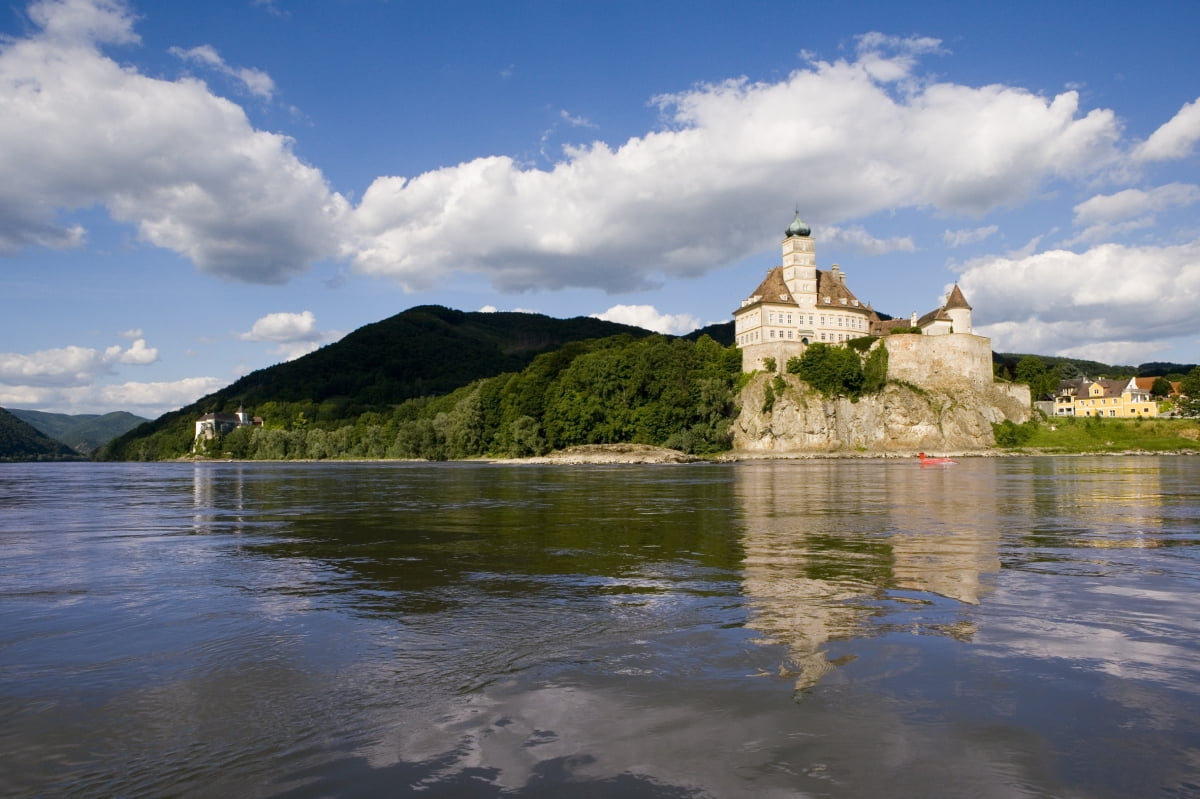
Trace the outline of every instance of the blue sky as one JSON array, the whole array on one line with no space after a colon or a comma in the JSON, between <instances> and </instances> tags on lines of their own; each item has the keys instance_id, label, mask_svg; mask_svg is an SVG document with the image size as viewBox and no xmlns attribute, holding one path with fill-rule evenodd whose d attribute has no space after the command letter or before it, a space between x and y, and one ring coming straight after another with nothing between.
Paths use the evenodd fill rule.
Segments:
<instances>
[{"instance_id":1,"label":"blue sky","mask_svg":"<svg viewBox=\"0 0 1200 799\"><path fill-rule=\"evenodd\" d=\"M1200 7L1196 2L1111 3L878 3L688 2L526 3L214 0L204 3L46 0L0 10L0 406L78 413L125 410L152 417L414 305L435 303L465 310L530 310L554 316L598 315L676 334L725 319L779 259L779 241L796 208L812 227L820 267L841 264L856 295L893 316L929 311L957 280L996 351L1071 355L1114 363L1200 360L1200 50L1195 43Z\"/></svg>"}]
</instances>

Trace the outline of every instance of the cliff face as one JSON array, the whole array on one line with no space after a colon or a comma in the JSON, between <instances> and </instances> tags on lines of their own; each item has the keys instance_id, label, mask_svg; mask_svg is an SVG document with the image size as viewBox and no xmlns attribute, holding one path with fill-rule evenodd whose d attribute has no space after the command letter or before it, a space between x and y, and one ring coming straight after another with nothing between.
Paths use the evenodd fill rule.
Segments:
<instances>
[{"instance_id":1,"label":"cliff face","mask_svg":"<svg viewBox=\"0 0 1200 799\"><path fill-rule=\"evenodd\" d=\"M751 452L803 453L900 452L965 452L983 450L995 444L991 425L1007 419L1019 424L1031 418L1028 387L1020 386L966 384L915 389L901 384L889 384L881 393L852 402L848 398L825 399L792 374L781 376L788 386L781 392L771 388L775 398L769 410L764 409L770 387L775 381L775 375L757 374L741 393L741 411L733 426L733 449Z\"/></svg>"}]
</instances>

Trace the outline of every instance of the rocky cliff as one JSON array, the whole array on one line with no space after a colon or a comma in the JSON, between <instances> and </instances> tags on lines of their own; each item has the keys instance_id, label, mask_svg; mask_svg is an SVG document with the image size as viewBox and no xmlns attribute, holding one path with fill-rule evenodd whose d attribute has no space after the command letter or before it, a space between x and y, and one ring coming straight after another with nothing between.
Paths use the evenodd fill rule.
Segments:
<instances>
[{"instance_id":1,"label":"rocky cliff","mask_svg":"<svg viewBox=\"0 0 1200 799\"><path fill-rule=\"evenodd\" d=\"M847 398L825 399L793 375L775 376L761 373L754 376L741 394L741 410L732 430L734 451L770 453L911 453L921 450L940 453L976 452L995 445L992 425L1007 419L1019 424L1031 418L1028 387L997 384L946 386L924 388L902 383L889 383L883 391L854 402Z\"/></svg>"}]
</instances>

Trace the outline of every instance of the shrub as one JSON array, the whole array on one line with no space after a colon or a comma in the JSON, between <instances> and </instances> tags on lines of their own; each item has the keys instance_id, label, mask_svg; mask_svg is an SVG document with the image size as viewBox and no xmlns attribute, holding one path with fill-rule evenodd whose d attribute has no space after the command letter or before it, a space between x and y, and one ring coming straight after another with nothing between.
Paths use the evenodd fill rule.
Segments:
<instances>
[{"instance_id":1,"label":"shrub","mask_svg":"<svg viewBox=\"0 0 1200 799\"><path fill-rule=\"evenodd\" d=\"M992 425L997 446L1009 448L1022 446L1031 439L1036 429L1036 423L1031 421L1021 425L1016 424L1010 420L1004 420L1003 422Z\"/></svg>"},{"instance_id":2,"label":"shrub","mask_svg":"<svg viewBox=\"0 0 1200 799\"><path fill-rule=\"evenodd\" d=\"M825 396L845 395L855 399L861 394L864 383L864 374L861 359L856 351L849 348L818 343L810 345L800 357L788 360L787 371L796 374L807 383Z\"/></svg>"},{"instance_id":3,"label":"shrub","mask_svg":"<svg viewBox=\"0 0 1200 799\"><path fill-rule=\"evenodd\" d=\"M846 342L847 346L861 353L867 352L878 338L872 335L867 335L852 339Z\"/></svg>"},{"instance_id":4,"label":"shrub","mask_svg":"<svg viewBox=\"0 0 1200 799\"><path fill-rule=\"evenodd\" d=\"M886 347L881 341L878 346L867 355L863 368L864 376L863 393L877 393L883 389L887 381L888 363L889 355Z\"/></svg>"}]
</instances>

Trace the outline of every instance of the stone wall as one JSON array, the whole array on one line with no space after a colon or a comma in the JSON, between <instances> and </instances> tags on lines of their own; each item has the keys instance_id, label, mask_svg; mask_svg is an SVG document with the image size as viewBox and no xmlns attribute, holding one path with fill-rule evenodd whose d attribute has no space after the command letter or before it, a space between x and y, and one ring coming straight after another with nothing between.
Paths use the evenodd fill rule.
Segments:
<instances>
[{"instance_id":1,"label":"stone wall","mask_svg":"<svg viewBox=\"0 0 1200 799\"><path fill-rule=\"evenodd\" d=\"M883 338L889 353L888 379L901 380L929 388L961 386L965 383L977 386L990 385L993 381L991 343L989 338L968 334L953 334L934 336L915 334L897 334Z\"/></svg>"},{"instance_id":2,"label":"stone wall","mask_svg":"<svg viewBox=\"0 0 1200 799\"><path fill-rule=\"evenodd\" d=\"M787 363L790 358L801 356L807 347L800 342L784 340L770 340L742 346L742 371L747 372L759 371L764 369L763 360L767 358L774 358L776 362L776 370L782 372L786 370Z\"/></svg>"}]
</instances>

